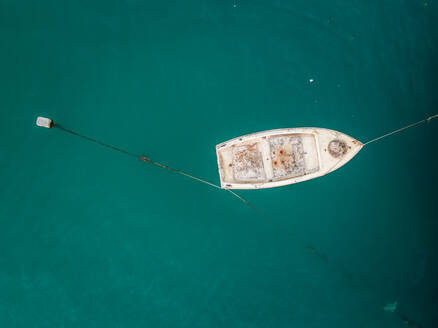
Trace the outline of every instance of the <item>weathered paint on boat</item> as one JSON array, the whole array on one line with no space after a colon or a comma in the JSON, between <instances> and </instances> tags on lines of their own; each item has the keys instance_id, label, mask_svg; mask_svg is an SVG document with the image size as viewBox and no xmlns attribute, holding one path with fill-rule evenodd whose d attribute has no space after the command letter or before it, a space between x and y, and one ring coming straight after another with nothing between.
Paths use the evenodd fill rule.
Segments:
<instances>
[{"instance_id":1,"label":"weathered paint on boat","mask_svg":"<svg viewBox=\"0 0 438 328\"><path fill-rule=\"evenodd\" d=\"M363 146L361 142L345 134L330 129L307 127L303 128L295 128L268 130L239 137L217 145L216 149L221 185L225 189L255 189L276 187L300 182L322 176L339 168L353 158Z\"/></svg>"}]
</instances>

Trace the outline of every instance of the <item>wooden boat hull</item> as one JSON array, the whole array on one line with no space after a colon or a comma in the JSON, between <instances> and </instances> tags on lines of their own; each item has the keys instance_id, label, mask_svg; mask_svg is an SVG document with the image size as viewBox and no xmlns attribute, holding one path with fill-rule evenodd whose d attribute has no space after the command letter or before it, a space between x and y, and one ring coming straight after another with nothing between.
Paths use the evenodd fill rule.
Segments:
<instances>
[{"instance_id":1,"label":"wooden boat hull","mask_svg":"<svg viewBox=\"0 0 438 328\"><path fill-rule=\"evenodd\" d=\"M354 157L363 146L361 142L345 134L330 129L306 127L304 128L296 128L269 130L242 136L217 145L216 149L221 185L225 189L256 189L276 187L300 182L322 176L335 170L342 166Z\"/></svg>"}]
</instances>

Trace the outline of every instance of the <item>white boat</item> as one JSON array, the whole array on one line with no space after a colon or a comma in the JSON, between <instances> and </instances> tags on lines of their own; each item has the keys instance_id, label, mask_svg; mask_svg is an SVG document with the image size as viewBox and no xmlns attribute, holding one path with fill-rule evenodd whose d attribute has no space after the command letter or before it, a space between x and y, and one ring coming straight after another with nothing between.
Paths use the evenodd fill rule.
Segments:
<instances>
[{"instance_id":1,"label":"white boat","mask_svg":"<svg viewBox=\"0 0 438 328\"><path fill-rule=\"evenodd\" d=\"M335 170L342 166L354 157L363 146L361 142L345 134L329 129L305 127L307 128L295 128L268 130L239 137L217 145L216 149L221 185L225 189L256 189L276 187L300 182L322 176Z\"/></svg>"}]
</instances>

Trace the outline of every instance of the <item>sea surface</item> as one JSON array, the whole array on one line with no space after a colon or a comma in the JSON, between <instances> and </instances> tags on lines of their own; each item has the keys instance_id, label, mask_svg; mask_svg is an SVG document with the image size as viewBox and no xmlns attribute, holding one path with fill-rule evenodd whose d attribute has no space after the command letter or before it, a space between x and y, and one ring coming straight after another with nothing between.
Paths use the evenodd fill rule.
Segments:
<instances>
[{"instance_id":1,"label":"sea surface","mask_svg":"<svg viewBox=\"0 0 438 328\"><path fill-rule=\"evenodd\" d=\"M219 179L214 145L240 135L275 128L313 126L339 130L364 142L437 113L438 0L391 0L383 1L299 0L71 1L0 0L0 327L114 327L189 328L206 327L249 328L408 327L401 317L420 327L438 327L438 226L437 203L438 119L368 145L344 167L321 178L279 188L238 192L268 215L264 217L228 193L55 129L36 128L36 116L47 116L63 127L187 172L217 184ZM382 310L386 304L398 300L397 313Z\"/></svg>"}]
</instances>

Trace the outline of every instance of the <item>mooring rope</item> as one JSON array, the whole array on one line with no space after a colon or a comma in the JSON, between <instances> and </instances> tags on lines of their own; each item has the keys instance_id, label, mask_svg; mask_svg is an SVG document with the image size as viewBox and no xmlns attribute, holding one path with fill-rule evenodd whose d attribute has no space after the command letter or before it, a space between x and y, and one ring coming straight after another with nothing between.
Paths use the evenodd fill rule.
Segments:
<instances>
[{"instance_id":1,"label":"mooring rope","mask_svg":"<svg viewBox=\"0 0 438 328\"><path fill-rule=\"evenodd\" d=\"M143 155L138 155L108 144L65 128L58 124L54 123L51 126L59 129L67 133L77 136L86 140L100 145L122 153L130 156L138 158L141 162L152 164L158 167L163 168L178 174L185 176L194 180L208 185L222 190L226 190L230 192L230 193L264 217L269 219L269 217L263 212L254 205L236 193L228 189L224 189L220 187L220 186L208 181L192 175L180 170L173 168L161 163L154 161L147 157Z\"/></svg>"},{"instance_id":2,"label":"mooring rope","mask_svg":"<svg viewBox=\"0 0 438 328\"><path fill-rule=\"evenodd\" d=\"M152 160L143 155L140 155L139 158L142 162L149 163L154 165L171 171L185 176L198 181L206 184L219 189L223 189L220 186L200 178L196 177L185 172L177 169L175 169L163 164Z\"/></svg>"},{"instance_id":3,"label":"mooring rope","mask_svg":"<svg viewBox=\"0 0 438 328\"><path fill-rule=\"evenodd\" d=\"M96 143L103 146L120 152L130 156L137 157L139 156L122 149L116 147L97 140L67 129L59 125L60 124L53 123L52 126L53 127L57 128L63 131L82 138L89 141Z\"/></svg>"},{"instance_id":4,"label":"mooring rope","mask_svg":"<svg viewBox=\"0 0 438 328\"><path fill-rule=\"evenodd\" d=\"M233 191L229 189L225 189L228 191L239 199L247 205L252 208L256 211L262 216L270 220L270 217L266 215L266 214L251 203Z\"/></svg>"},{"instance_id":5,"label":"mooring rope","mask_svg":"<svg viewBox=\"0 0 438 328\"><path fill-rule=\"evenodd\" d=\"M384 135L380 136L365 143L362 145L364 146L389 136L400 132L404 130L415 126L424 123L429 122L433 119L438 117L438 114L434 114L436 115L431 116L426 119L410 124L401 128L390 132Z\"/></svg>"}]
</instances>

